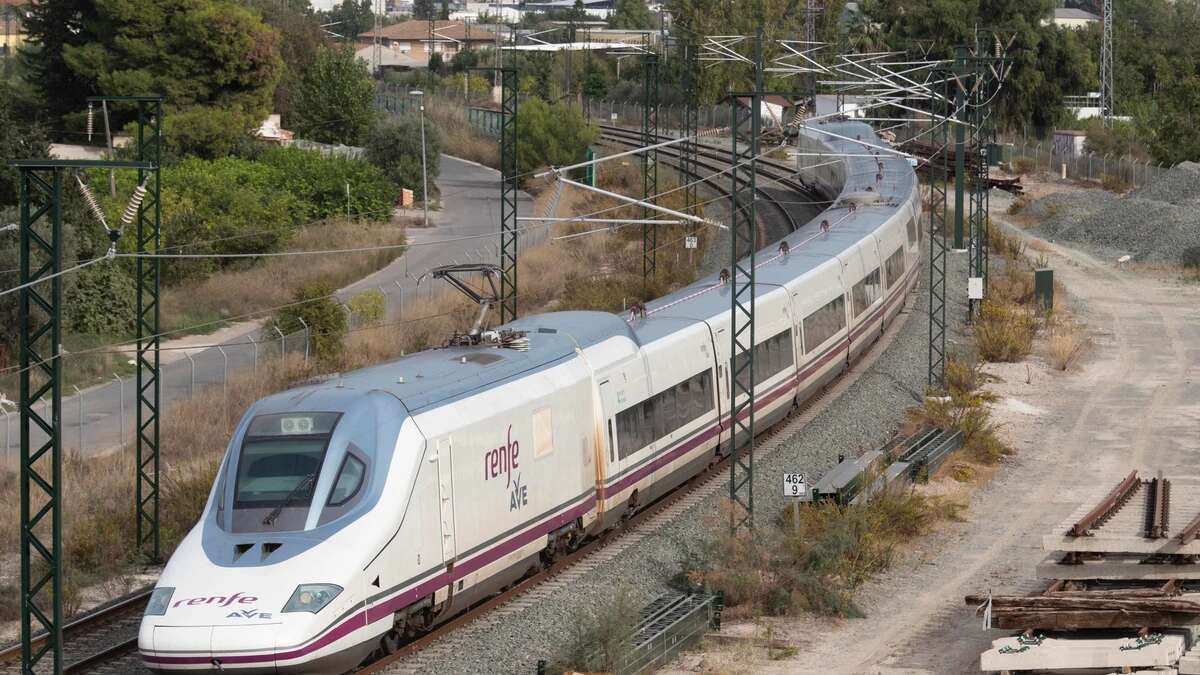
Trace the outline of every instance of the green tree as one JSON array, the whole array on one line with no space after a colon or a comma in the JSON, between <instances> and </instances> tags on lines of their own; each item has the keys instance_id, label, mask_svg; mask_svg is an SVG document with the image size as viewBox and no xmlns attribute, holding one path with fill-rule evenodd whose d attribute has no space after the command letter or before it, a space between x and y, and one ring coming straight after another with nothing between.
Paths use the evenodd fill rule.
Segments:
<instances>
[{"instance_id":1,"label":"green tree","mask_svg":"<svg viewBox=\"0 0 1200 675\"><path fill-rule=\"evenodd\" d=\"M523 102L517 116L518 158L518 170L522 175L543 166L562 166L582 160L587 147L595 140L596 130L587 123L575 108L562 104L550 104L536 97Z\"/></svg>"},{"instance_id":2,"label":"green tree","mask_svg":"<svg viewBox=\"0 0 1200 675\"><path fill-rule=\"evenodd\" d=\"M93 34L85 44L63 46L63 58L68 68L98 92L107 95L139 95L160 92L175 109L212 105L262 115L269 110L274 88L282 72L278 32L264 24L256 12L231 0L96 0L95 5L98 16L95 23L84 27Z\"/></svg>"},{"instance_id":3,"label":"green tree","mask_svg":"<svg viewBox=\"0 0 1200 675\"><path fill-rule=\"evenodd\" d=\"M0 82L0 206L17 204L19 195L19 172L8 163L12 160L23 158L49 158L49 145L46 135L38 124L30 124L19 118L14 107L15 98L12 85L7 82ZM11 224L4 221L1 225Z\"/></svg>"},{"instance_id":4,"label":"green tree","mask_svg":"<svg viewBox=\"0 0 1200 675\"><path fill-rule=\"evenodd\" d=\"M285 3L274 0L252 0L252 4L262 15L265 22L280 33L280 53L284 66L284 71L274 92L273 111L282 115L283 127L290 128L294 94L304 73L315 63L317 51L326 40L319 21L306 0L291 0Z\"/></svg>"},{"instance_id":5,"label":"green tree","mask_svg":"<svg viewBox=\"0 0 1200 675\"><path fill-rule=\"evenodd\" d=\"M361 145L374 119L374 86L366 67L349 46L339 47L320 47L315 63L304 73L295 97L294 128L298 137L319 142Z\"/></svg>"},{"instance_id":6,"label":"green tree","mask_svg":"<svg viewBox=\"0 0 1200 675\"><path fill-rule=\"evenodd\" d=\"M73 113L78 114L86 105L86 97L98 93L95 82L84 77L68 66L64 56L65 48L83 46L95 38L92 28L97 22L97 5L91 0L58 0L54 2L29 3L22 24L28 39L20 52L22 60L29 71L27 81L34 87L49 117L57 123L65 116Z\"/></svg>"},{"instance_id":7,"label":"green tree","mask_svg":"<svg viewBox=\"0 0 1200 675\"><path fill-rule=\"evenodd\" d=\"M655 23L645 0L616 0L614 10L607 20L611 28L630 29L649 29L654 27Z\"/></svg>"},{"instance_id":8,"label":"green tree","mask_svg":"<svg viewBox=\"0 0 1200 675\"><path fill-rule=\"evenodd\" d=\"M382 170L392 182L401 187L412 189L417 199L424 201L422 164L421 125L420 119L414 113L384 120L377 124L368 135L364 151L364 158ZM426 159L430 184L438 176L441 141L436 127L427 123L425 127Z\"/></svg>"}]
</instances>

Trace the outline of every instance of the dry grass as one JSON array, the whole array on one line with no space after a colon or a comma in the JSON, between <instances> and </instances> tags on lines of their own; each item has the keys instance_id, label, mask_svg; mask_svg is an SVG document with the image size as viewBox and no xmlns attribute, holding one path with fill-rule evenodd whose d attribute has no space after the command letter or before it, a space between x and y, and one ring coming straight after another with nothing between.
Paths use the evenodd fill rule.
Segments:
<instances>
[{"instance_id":1,"label":"dry grass","mask_svg":"<svg viewBox=\"0 0 1200 675\"><path fill-rule=\"evenodd\" d=\"M988 300L982 304L974 323L976 343L980 357L986 361L999 362L1019 362L1031 352L1037 325L1033 312L1026 307L1003 301Z\"/></svg>"},{"instance_id":2,"label":"dry grass","mask_svg":"<svg viewBox=\"0 0 1200 675\"><path fill-rule=\"evenodd\" d=\"M432 122L438 129L441 135L442 151L450 155L482 164L494 168L499 168L499 140L483 134L471 125L462 106L435 98L430 98L426 103L426 112Z\"/></svg>"},{"instance_id":3,"label":"dry grass","mask_svg":"<svg viewBox=\"0 0 1200 675\"><path fill-rule=\"evenodd\" d=\"M963 432L963 447L959 452L975 461L985 464L992 464L1013 452L999 438L996 426L992 423L989 405L996 399L992 393L983 388L987 378L982 371L980 364L970 364L957 359L951 359L946 363L945 377L946 391L933 392L925 398L920 406L908 410L907 415L910 421L920 426L932 426ZM948 461L943 464L943 472L954 466L956 462Z\"/></svg>"},{"instance_id":4,"label":"dry grass","mask_svg":"<svg viewBox=\"0 0 1200 675\"><path fill-rule=\"evenodd\" d=\"M244 269L232 270L211 276L204 280L165 288L162 300L164 330L180 330L194 325L256 312L290 302L296 289L311 283L323 283L339 288L383 267L404 252L397 248L370 252L297 257L286 256L266 258ZM297 233L285 250L292 251L323 250L402 245L404 240L404 222L380 223L334 222L310 226Z\"/></svg>"},{"instance_id":5,"label":"dry grass","mask_svg":"<svg viewBox=\"0 0 1200 675\"><path fill-rule=\"evenodd\" d=\"M1061 371L1066 371L1073 365L1087 348L1090 341L1083 327L1072 321L1060 320L1050 327L1045 343L1045 355L1047 360L1054 369Z\"/></svg>"},{"instance_id":6,"label":"dry grass","mask_svg":"<svg viewBox=\"0 0 1200 675\"><path fill-rule=\"evenodd\" d=\"M703 554L688 561L684 574L694 584L724 593L727 617L784 615L803 610L829 615L851 617L864 615L855 602L856 593L866 581L892 563L899 546L928 533L938 521L958 518L962 505L905 488L889 486L862 504L842 507L830 501L802 508L797 523L789 506L772 525L760 526L752 535L744 532L730 536L724 527L714 528L721 534L707 546Z\"/></svg>"}]
</instances>

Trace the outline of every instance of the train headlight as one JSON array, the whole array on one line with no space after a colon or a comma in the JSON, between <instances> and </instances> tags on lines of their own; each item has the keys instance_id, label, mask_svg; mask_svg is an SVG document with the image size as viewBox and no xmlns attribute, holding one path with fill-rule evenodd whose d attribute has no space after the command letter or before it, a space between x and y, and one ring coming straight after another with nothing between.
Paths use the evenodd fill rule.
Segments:
<instances>
[{"instance_id":1,"label":"train headlight","mask_svg":"<svg viewBox=\"0 0 1200 675\"><path fill-rule=\"evenodd\" d=\"M338 596L343 589L339 586L332 584L301 584L296 589L282 610L284 613L291 612L306 612L317 613Z\"/></svg>"},{"instance_id":2,"label":"train headlight","mask_svg":"<svg viewBox=\"0 0 1200 675\"><path fill-rule=\"evenodd\" d=\"M145 613L146 616L160 616L165 615L169 607L175 588L171 587L158 587L153 591L146 608Z\"/></svg>"}]
</instances>

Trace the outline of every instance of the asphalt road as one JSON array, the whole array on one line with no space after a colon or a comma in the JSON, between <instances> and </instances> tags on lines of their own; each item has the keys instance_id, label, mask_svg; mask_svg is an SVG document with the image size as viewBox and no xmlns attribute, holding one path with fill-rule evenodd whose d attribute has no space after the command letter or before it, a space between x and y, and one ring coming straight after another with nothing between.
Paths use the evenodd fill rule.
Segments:
<instances>
[{"instance_id":1,"label":"asphalt road","mask_svg":"<svg viewBox=\"0 0 1200 675\"><path fill-rule=\"evenodd\" d=\"M403 302L415 296L419 276L432 267L454 263L496 261L498 240L494 235L499 228L500 174L493 169L443 155L436 183L441 194L441 209L430 213L430 227L408 230L409 250L390 265L339 291L339 298L345 300L362 291L378 288L387 295L389 320L400 320ZM227 377L253 369L256 363L280 356L281 348L302 352L304 340L300 334L281 340L277 334L261 335L259 326L248 323L242 328L222 332L220 347L169 350L173 343L163 343L162 390L163 411L206 386L220 387ZM91 456L109 452L134 439L135 384L131 377L125 377L123 386L117 381L83 390L82 397L72 395L63 399L62 439L64 447ZM3 420L5 442L3 458L15 463L19 448L19 415L10 412ZM531 199L522 192L517 211L522 215L530 215ZM421 283L421 293L431 286L428 281ZM182 344L197 344L195 337ZM35 443L45 438L38 433Z\"/></svg>"}]
</instances>

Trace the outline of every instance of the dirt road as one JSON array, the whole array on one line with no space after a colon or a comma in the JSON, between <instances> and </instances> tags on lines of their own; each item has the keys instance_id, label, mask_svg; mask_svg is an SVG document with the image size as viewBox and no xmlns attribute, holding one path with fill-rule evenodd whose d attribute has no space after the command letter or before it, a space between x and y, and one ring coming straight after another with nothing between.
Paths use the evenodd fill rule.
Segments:
<instances>
[{"instance_id":1,"label":"dirt road","mask_svg":"<svg viewBox=\"0 0 1200 675\"><path fill-rule=\"evenodd\" d=\"M972 608L962 605L965 594L981 592L1026 592L1038 588L1033 567L1044 557L1040 537L1068 516L1084 500L1136 468L1162 469L1167 473L1195 474L1196 424L1200 411L1200 388L1192 382L1200 336L1196 307L1200 289L1118 270L1113 262L1050 244L1049 263L1070 294L1075 311L1088 325L1093 345L1085 358L1068 373L1051 372L1036 355L1028 363L988 367L1001 381L990 387L1002 397L995 409L1004 434L1018 452L974 498L966 520L923 542L918 552L868 586L861 595L868 618L831 625L826 621L804 620L791 637L801 646L793 658L759 664L756 672L887 673L978 673L979 655L1001 631L984 632ZM994 212L1002 212L1004 204L993 204Z\"/></svg>"}]
</instances>

